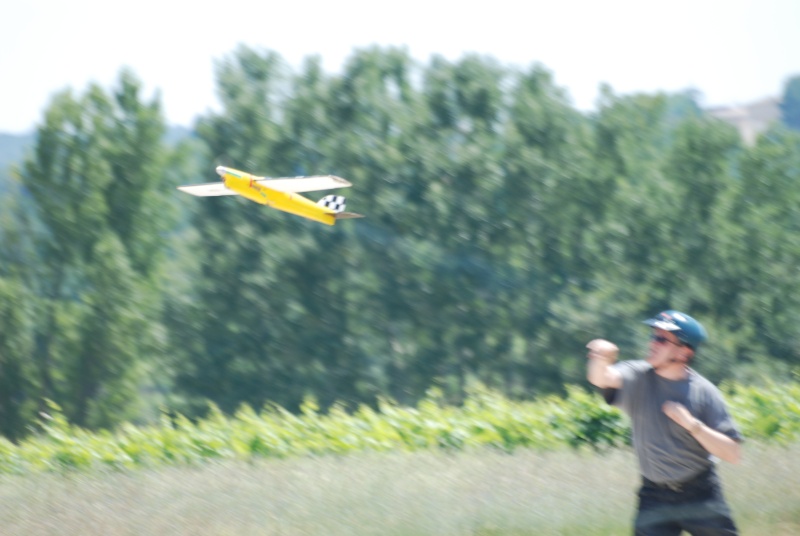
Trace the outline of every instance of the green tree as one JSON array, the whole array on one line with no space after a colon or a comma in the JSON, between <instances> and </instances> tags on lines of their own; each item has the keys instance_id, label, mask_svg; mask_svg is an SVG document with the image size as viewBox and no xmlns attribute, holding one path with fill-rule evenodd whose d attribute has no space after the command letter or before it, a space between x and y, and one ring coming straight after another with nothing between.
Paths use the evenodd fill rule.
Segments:
<instances>
[{"instance_id":1,"label":"green tree","mask_svg":"<svg viewBox=\"0 0 800 536\"><path fill-rule=\"evenodd\" d=\"M207 397L229 411L244 401L256 406L270 400L296 408L307 394L315 394L324 405L337 399L356 400L376 394L382 375L369 349L382 345L370 326L374 318L369 297L377 281L364 268L364 250L355 234L357 226L345 223L329 228L235 199L205 202L195 219L202 247L212 252L201 260L196 303L187 307L191 349L179 377L179 388L198 405ZM308 60L301 75L290 77L279 56L241 48L218 67L224 112L202 119L197 128L212 156L208 166L223 163L269 176L336 172L358 184L358 202L375 200L385 172L403 157L386 141L398 131L398 115L384 98L400 100L408 96L404 75L407 56L398 51L384 54L372 49L355 54L341 77L323 76L317 59ZM245 133L239 118L252 118ZM381 220L380 211L369 216Z\"/></svg>"},{"instance_id":2,"label":"green tree","mask_svg":"<svg viewBox=\"0 0 800 536\"><path fill-rule=\"evenodd\" d=\"M727 276L719 293L720 328L729 340L726 350L740 366L730 372L744 379L781 370L780 364L797 366L800 360L796 346L796 320L800 311L796 290L796 268L800 260L800 243L798 239L799 220L795 209L798 199L797 182L800 163L800 134L779 127L760 138L756 146L741 154L738 163L740 182L731 201L729 221L735 224L735 231L720 246L721 251L717 269Z\"/></svg>"},{"instance_id":3,"label":"green tree","mask_svg":"<svg viewBox=\"0 0 800 536\"><path fill-rule=\"evenodd\" d=\"M505 210L498 211L497 217L503 221L508 237L499 257L509 259L523 276L519 282L523 284L507 294L504 307L515 311L513 334L523 350L517 358L518 376L525 377L525 388L546 392L560 389L564 381L574 381L579 356L575 348L576 330L586 329L575 320L583 316L562 316L564 304L571 294L584 294L590 289L600 254L598 243L590 241L590 234L596 233L607 209L608 199L614 196L615 184L609 175L598 171L592 164L591 123L570 106L565 92L555 85L552 74L539 65L521 73L513 93L509 127L505 134L507 175L498 194Z\"/></svg>"},{"instance_id":4,"label":"green tree","mask_svg":"<svg viewBox=\"0 0 800 536\"><path fill-rule=\"evenodd\" d=\"M34 152L25 162L19 173L31 196L40 226L33 238L35 257L27 260L26 283L37 300L34 359L43 396L60 402L69 418L81 425L104 427L134 414L137 379L132 372L141 369L141 363L163 352L159 266L166 246L161 233L171 224L169 207L161 200L164 175L163 121L157 99L147 104L141 102L141 85L132 73L123 70L113 96L92 84L84 95L75 97L69 89L57 95L46 112L44 124L38 130ZM108 301L113 298L127 314L117 314ZM126 351L111 351L110 340L126 347ZM114 395L113 391L130 394L131 398Z\"/></svg>"},{"instance_id":5,"label":"green tree","mask_svg":"<svg viewBox=\"0 0 800 536\"><path fill-rule=\"evenodd\" d=\"M11 440L16 439L24 434L25 428L34 418L39 392L35 374L29 356L32 350L32 300L24 286L17 280L0 278L0 433Z\"/></svg>"},{"instance_id":6,"label":"green tree","mask_svg":"<svg viewBox=\"0 0 800 536\"><path fill-rule=\"evenodd\" d=\"M245 401L256 407L270 399L287 406L303 398L294 394L295 389L302 391L302 383L294 380L294 371L304 365L290 361L280 362L274 352L276 333L285 329L284 315L300 308L275 270L283 261L300 256L309 244L304 231L296 222L249 202L234 198L211 198L198 203L192 222L197 234L197 244L204 252L197 257L197 279L193 287L194 298L183 304L179 314L187 320L175 335L183 356L177 363L176 389L186 397L192 411L200 411L210 399L229 412ZM205 170L221 164L271 176L281 174L286 168L286 156L273 157L282 139L278 121L281 87L288 82L286 68L278 55L241 47L217 65L217 76L223 112L202 118L197 125L198 136L207 145ZM294 243L284 238L293 230L297 233Z\"/></svg>"},{"instance_id":7,"label":"green tree","mask_svg":"<svg viewBox=\"0 0 800 536\"><path fill-rule=\"evenodd\" d=\"M630 321L669 306L690 309L723 335L734 321L727 307L740 301L741 277L750 267L733 244L743 231L736 209L741 193L741 146L732 128L703 119L692 93L616 96L606 87L597 113L587 116L575 110L550 73L539 65L518 73L489 58L469 55L454 63L435 56L427 66L415 65L403 50L372 47L354 52L340 75L325 75L317 58L308 59L299 75L291 75L277 54L241 48L217 67L223 111L201 119L197 129L207 148L207 170L220 163L271 176L335 172L357 186L345 194L369 218L328 228L233 198L201 200L193 221L197 232L197 283L184 305L180 335L184 352L178 386L198 410L208 397L229 412L245 401L256 406L270 400L295 409L311 393L324 407L335 400L368 401L383 393L403 402L416 402L432 384L442 387L449 398L457 401L474 378L515 395L554 391L584 378L583 344L592 337L607 336L628 345L641 345L646 332ZM743 339L719 337L706 349L704 366L716 380L727 376Z\"/></svg>"},{"instance_id":8,"label":"green tree","mask_svg":"<svg viewBox=\"0 0 800 536\"><path fill-rule=\"evenodd\" d=\"M594 122L594 140L592 153L585 161L591 181L571 199L564 198L552 219L558 221L560 211L581 222L583 240L575 242L583 253L583 271L570 267L565 273L573 278L550 305L551 320L543 331L566 346L572 343L573 355L583 354L582 343L594 337L609 337L638 352L643 351L644 332L634 320L668 307L689 309L705 319L714 297L711 271L717 270L711 252L703 249L719 239L724 227L717 226L735 182L730 173L732 160L738 147L735 133L723 125L701 121L692 113L676 115L674 102L680 102L686 97L663 95L637 95L618 97L605 87ZM563 379L583 373L584 363L568 359L560 366ZM548 269L542 273L550 275L554 270Z\"/></svg>"}]
</instances>

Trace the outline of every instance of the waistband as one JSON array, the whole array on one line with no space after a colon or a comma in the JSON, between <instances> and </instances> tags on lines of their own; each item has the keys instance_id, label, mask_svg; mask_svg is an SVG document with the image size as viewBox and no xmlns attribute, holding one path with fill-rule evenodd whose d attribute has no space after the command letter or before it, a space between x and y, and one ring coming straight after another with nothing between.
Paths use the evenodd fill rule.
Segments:
<instances>
[{"instance_id":1,"label":"waistband","mask_svg":"<svg viewBox=\"0 0 800 536\"><path fill-rule=\"evenodd\" d=\"M715 474L714 467L712 466L683 481L661 482L657 482L650 480L645 477L642 477L643 487L670 490L676 492L680 492L698 485L707 483L711 477Z\"/></svg>"}]
</instances>

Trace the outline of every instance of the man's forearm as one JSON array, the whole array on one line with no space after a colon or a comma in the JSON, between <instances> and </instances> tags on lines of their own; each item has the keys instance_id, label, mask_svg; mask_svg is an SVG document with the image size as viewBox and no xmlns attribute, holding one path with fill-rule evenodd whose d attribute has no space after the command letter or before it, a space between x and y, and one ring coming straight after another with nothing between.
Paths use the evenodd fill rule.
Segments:
<instances>
[{"instance_id":1,"label":"man's forearm","mask_svg":"<svg viewBox=\"0 0 800 536\"><path fill-rule=\"evenodd\" d=\"M589 360L587 368L587 377L588 381L597 387L602 388L620 388L622 384L622 378L619 372L613 366L614 362L600 357L596 357Z\"/></svg>"},{"instance_id":2,"label":"man's forearm","mask_svg":"<svg viewBox=\"0 0 800 536\"><path fill-rule=\"evenodd\" d=\"M691 434L709 453L727 462L735 464L741 462L741 447L739 443L730 437L707 426L697 419L689 429Z\"/></svg>"},{"instance_id":3,"label":"man's forearm","mask_svg":"<svg viewBox=\"0 0 800 536\"><path fill-rule=\"evenodd\" d=\"M606 385L607 377L607 370L610 365L607 361L601 358L596 357L588 360L587 371L587 377L588 381L597 387L602 388L609 387Z\"/></svg>"}]
</instances>

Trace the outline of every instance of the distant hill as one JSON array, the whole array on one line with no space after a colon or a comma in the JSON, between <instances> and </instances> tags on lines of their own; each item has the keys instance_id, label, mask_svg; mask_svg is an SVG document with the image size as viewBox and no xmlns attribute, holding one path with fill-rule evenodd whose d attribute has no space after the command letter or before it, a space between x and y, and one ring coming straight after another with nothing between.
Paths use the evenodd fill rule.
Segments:
<instances>
[{"instance_id":1,"label":"distant hill","mask_svg":"<svg viewBox=\"0 0 800 536\"><path fill-rule=\"evenodd\" d=\"M164 141L168 146L173 146L194 135L193 131L189 128L181 126L172 126L167 128L167 130L164 136Z\"/></svg>"},{"instance_id":2,"label":"distant hill","mask_svg":"<svg viewBox=\"0 0 800 536\"><path fill-rule=\"evenodd\" d=\"M33 134L14 135L10 134L0 133L0 195L5 194L9 191L10 183L10 166L21 163L26 152L29 148L33 146L34 138Z\"/></svg>"},{"instance_id":3,"label":"distant hill","mask_svg":"<svg viewBox=\"0 0 800 536\"><path fill-rule=\"evenodd\" d=\"M0 172L7 172L10 165L21 162L26 150L32 146L34 141L34 134L29 134L17 135L0 133Z\"/></svg>"}]
</instances>

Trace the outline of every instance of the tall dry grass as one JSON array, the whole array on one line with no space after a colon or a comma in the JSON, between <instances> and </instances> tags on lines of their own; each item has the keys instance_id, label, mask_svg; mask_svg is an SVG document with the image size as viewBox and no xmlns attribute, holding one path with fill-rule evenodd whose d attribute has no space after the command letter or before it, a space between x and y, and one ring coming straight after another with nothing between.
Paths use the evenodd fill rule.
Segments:
<instances>
[{"instance_id":1,"label":"tall dry grass","mask_svg":"<svg viewBox=\"0 0 800 536\"><path fill-rule=\"evenodd\" d=\"M633 454L623 449L602 454L568 451L545 453L521 451L511 455L485 450L455 453L374 454L264 461L252 464L227 463L193 468L170 468L114 473L39 474L21 477L0 476L0 533L9 536L77 535L308 536L474 536L613 535L629 534L638 479ZM725 489L743 534L800 535L800 443L785 447L747 444L745 461L740 466L721 466Z\"/></svg>"}]
</instances>

